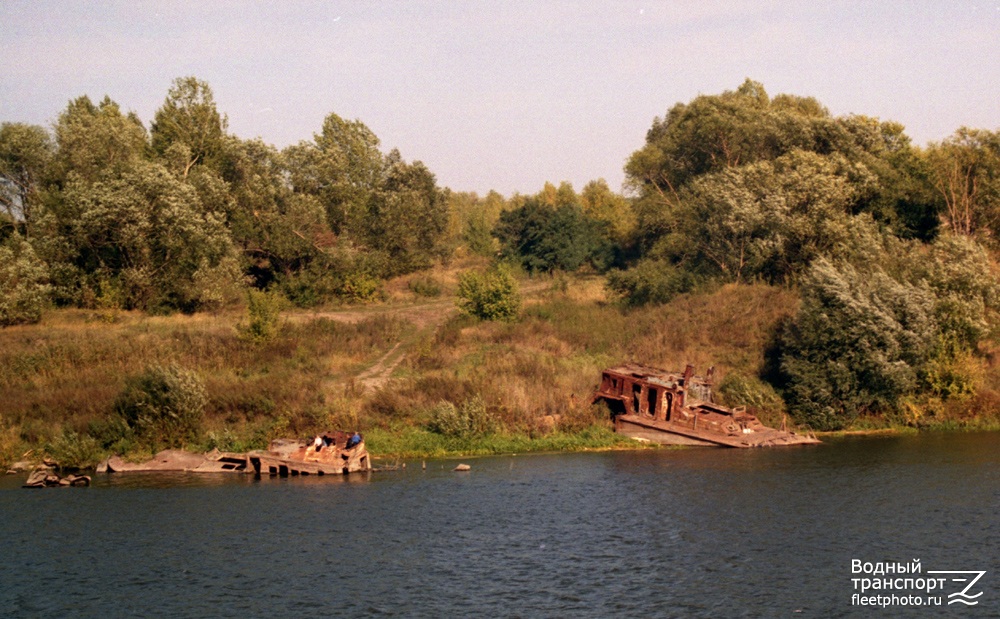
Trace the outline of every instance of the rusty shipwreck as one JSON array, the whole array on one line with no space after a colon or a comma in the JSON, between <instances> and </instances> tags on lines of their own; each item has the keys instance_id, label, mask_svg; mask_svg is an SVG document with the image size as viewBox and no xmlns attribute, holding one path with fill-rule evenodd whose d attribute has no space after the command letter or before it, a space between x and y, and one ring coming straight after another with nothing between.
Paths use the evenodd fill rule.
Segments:
<instances>
[{"instance_id":1,"label":"rusty shipwreck","mask_svg":"<svg viewBox=\"0 0 1000 619\"><path fill-rule=\"evenodd\" d=\"M592 397L592 402L604 401L610 408L617 432L629 437L663 444L721 446L741 448L820 443L815 437L765 426L743 407L730 408L713 402L712 389L713 368L703 377L694 375L694 368L689 364L682 373L636 364L626 364L604 370L600 385Z\"/></svg>"},{"instance_id":2,"label":"rusty shipwreck","mask_svg":"<svg viewBox=\"0 0 1000 619\"><path fill-rule=\"evenodd\" d=\"M339 475L373 470L362 435L356 432L333 431L324 433L308 441L289 439L278 439L271 442L268 449L241 453L222 452L215 450L203 455L175 449L161 451L148 461L137 463L128 462L118 456L111 456L97 467L97 473L135 472L252 473L258 475L284 476L307 475Z\"/></svg>"},{"instance_id":3,"label":"rusty shipwreck","mask_svg":"<svg viewBox=\"0 0 1000 619\"><path fill-rule=\"evenodd\" d=\"M325 433L316 437L313 441L306 444L296 441L274 441L268 451L250 452L247 456L250 466L255 474L284 476L293 475L308 475L345 474L372 470L369 456L361 434L336 431Z\"/></svg>"}]
</instances>

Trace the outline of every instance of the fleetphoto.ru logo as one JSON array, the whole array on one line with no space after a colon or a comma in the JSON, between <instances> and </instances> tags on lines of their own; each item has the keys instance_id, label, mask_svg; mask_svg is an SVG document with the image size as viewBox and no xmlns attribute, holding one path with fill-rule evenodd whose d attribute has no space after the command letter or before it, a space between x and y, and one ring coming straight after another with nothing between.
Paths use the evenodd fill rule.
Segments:
<instances>
[{"instance_id":1,"label":"fleetphoto.ru logo","mask_svg":"<svg viewBox=\"0 0 1000 619\"><path fill-rule=\"evenodd\" d=\"M888 561L869 562L853 559L851 565L853 591L851 603L856 606L938 606L956 604L975 607L983 593L978 585L986 570L933 570L923 571L920 558L908 562Z\"/></svg>"},{"instance_id":2,"label":"fleetphoto.ru logo","mask_svg":"<svg viewBox=\"0 0 1000 619\"><path fill-rule=\"evenodd\" d=\"M969 605L974 605L978 604L978 598L982 595L982 591L973 593L976 584L986 572L984 571L928 571L927 574L937 574L945 576L958 587L962 587L960 591L949 594L949 604L958 603Z\"/></svg>"}]
</instances>

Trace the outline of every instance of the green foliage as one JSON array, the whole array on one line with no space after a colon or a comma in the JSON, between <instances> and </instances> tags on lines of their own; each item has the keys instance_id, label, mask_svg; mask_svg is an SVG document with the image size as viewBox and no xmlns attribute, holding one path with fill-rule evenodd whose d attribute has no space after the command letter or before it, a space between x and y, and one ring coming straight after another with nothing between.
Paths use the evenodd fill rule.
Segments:
<instances>
[{"instance_id":1,"label":"green foliage","mask_svg":"<svg viewBox=\"0 0 1000 619\"><path fill-rule=\"evenodd\" d=\"M992 260L985 248L969 237L945 234L928 246L911 250L906 261L907 275L911 281L924 281L936 295L935 312L942 341L952 342L961 349L974 350L980 341L989 335L992 323L1000 309L1000 283Z\"/></svg>"},{"instance_id":2,"label":"green foliage","mask_svg":"<svg viewBox=\"0 0 1000 619\"><path fill-rule=\"evenodd\" d=\"M160 165L141 162L122 169L118 175L91 182L76 178L70 180L64 192L65 205L62 217L69 231L68 239L75 251L75 261L84 271L117 280L122 289L125 309L151 309L162 306L194 312L218 295L200 285L209 280L228 280L235 286L237 274L228 259L233 251L231 239L219 214L202 211L196 192L188 185L175 178Z\"/></svg>"},{"instance_id":3,"label":"green foliage","mask_svg":"<svg viewBox=\"0 0 1000 619\"><path fill-rule=\"evenodd\" d=\"M285 150L284 154L292 187L295 192L315 196L323 206L330 229L336 234L347 232L363 217L373 193L378 188L384 164L378 137L359 120L349 121L332 112L325 118L321 133L315 134L312 142L302 142Z\"/></svg>"},{"instance_id":4,"label":"green foliage","mask_svg":"<svg viewBox=\"0 0 1000 619\"><path fill-rule=\"evenodd\" d=\"M484 272L476 272L472 271L462 274L459 280L458 291L458 306L463 313L485 320L494 321L513 321L517 318L520 308L521 300L517 285L509 269L503 265L498 265Z\"/></svg>"},{"instance_id":5,"label":"green foliage","mask_svg":"<svg viewBox=\"0 0 1000 619\"><path fill-rule=\"evenodd\" d=\"M636 307L651 304L660 304L667 303L678 295L692 291L697 284L698 278L690 272L679 268L666 261L643 260L627 270L613 270L607 274L607 288L621 299L622 304L628 307Z\"/></svg>"},{"instance_id":6,"label":"green foliage","mask_svg":"<svg viewBox=\"0 0 1000 619\"><path fill-rule=\"evenodd\" d=\"M9 222L0 221L0 240L3 240L4 228L11 226L16 222L23 223L26 233L30 237L33 231L37 211L41 206L41 185L54 153L54 146L48 132L42 127L20 123L11 123L5 122L0 125L0 206L6 211L5 218Z\"/></svg>"},{"instance_id":7,"label":"green foliage","mask_svg":"<svg viewBox=\"0 0 1000 619\"><path fill-rule=\"evenodd\" d=\"M629 201L622 195L612 191L604 178L588 182L581 191L579 197L579 202L586 216L598 223L598 227L602 234L613 245L621 247L629 243L630 239L634 234L637 223L635 213Z\"/></svg>"},{"instance_id":8,"label":"green foliage","mask_svg":"<svg viewBox=\"0 0 1000 619\"><path fill-rule=\"evenodd\" d=\"M465 438L489 435L501 429L501 425L499 421L488 409L481 397L475 396L463 402L461 406L457 407L450 402L442 401L432 411L429 427L432 431L449 437Z\"/></svg>"},{"instance_id":9,"label":"green foliage","mask_svg":"<svg viewBox=\"0 0 1000 619\"><path fill-rule=\"evenodd\" d=\"M17 234L0 244L0 327L17 324L36 323L40 321L42 309L46 303L50 286L46 283L48 275L46 265L39 260L30 244Z\"/></svg>"},{"instance_id":10,"label":"green foliage","mask_svg":"<svg viewBox=\"0 0 1000 619\"><path fill-rule=\"evenodd\" d=\"M55 135L58 148L54 160L53 177L60 186L73 177L86 182L92 182L104 176L117 173L123 167L130 167L143 157L148 144L146 131L141 120L133 113L123 114L118 104L106 97L96 106L86 95L70 102L67 108L59 117L55 127Z\"/></svg>"},{"instance_id":11,"label":"green foliage","mask_svg":"<svg viewBox=\"0 0 1000 619\"><path fill-rule=\"evenodd\" d=\"M238 330L243 338L258 344L265 343L274 339L278 334L280 327L280 313L285 303L284 297L275 293L250 289L247 293L247 323L240 325Z\"/></svg>"},{"instance_id":12,"label":"green foliage","mask_svg":"<svg viewBox=\"0 0 1000 619\"><path fill-rule=\"evenodd\" d=\"M43 448L45 453L58 463L59 467L63 469L78 469L90 467L104 458L105 452L98 440L87 434L82 434L64 429L61 433L46 443Z\"/></svg>"},{"instance_id":13,"label":"green foliage","mask_svg":"<svg viewBox=\"0 0 1000 619\"><path fill-rule=\"evenodd\" d=\"M529 272L547 272L555 270L575 271L588 261L602 270L611 263L610 248L600 234L597 222L589 218L576 203L550 206L537 197L529 199L521 206L501 214L492 234L500 241L502 257L519 262Z\"/></svg>"},{"instance_id":14,"label":"green foliage","mask_svg":"<svg viewBox=\"0 0 1000 619\"><path fill-rule=\"evenodd\" d=\"M443 192L449 214L447 241L453 250L464 244L470 253L487 257L495 257L498 247L491 233L501 213L507 205L507 201L496 191L490 191L483 199L474 193L452 191L446 188Z\"/></svg>"},{"instance_id":15,"label":"green foliage","mask_svg":"<svg viewBox=\"0 0 1000 619\"><path fill-rule=\"evenodd\" d=\"M680 205L674 212L676 230L665 235L656 247L673 261L685 261L687 269L728 281L742 281L759 277L771 282L780 283L801 272L819 255L834 257L849 237L851 224L851 210L859 194L873 179L863 166L852 166L841 156L822 156L804 151L793 151L773 161L765 161L704 175L692 181L683 191Z\"/></svg>"},{"instance_id":16,"label":"green foliage","mask_svg":"<svg viewBox=\"0 0 1000 619\"><path fill-rule=\"evenodd\" d=\"M128 377L113 406L113 410L124 419L128 426L140 440L152 449L183 447L186 443L196 440L201 430L202 417L207 401L205 389L197 374L174 365L164 366L152 366L140 374Z\"/></svg>"},{"instance_id":17,"label":"green foliage","mask_svg":"<svg viewBox=\"0 0 1000 619\"><path fill-rule=\"evenodd\" d=\"M471 252L484 257L493 257L496 253L496 242L491 232L496 221L490 219L487 214L480 210L469 215L462 234L462 238Z\"/></svg>"},{"instance_id":18,"label":"green foliage","mask_svg":"<svg viewBox=\"0 0 1000 619\"><path fill-rule=\"evenodd\" d=\"M120 455L128 454L136 449L138 440L137 431L131 427L124 417L117 415L112 415L89 421L87 429L87 435L93 438L105 453L110 453Z\"/></svg>"},{"instance_id":19,"label":"green foliage","mask_svg":"<svg viewBox=\"0 0 1000 619\"><path fill-rule=\"evenodd\" d=\"M754 376L749 376L739 373L728 373L715 390L718 400L723 404L729 406L744 406L757 411L779 411L784 407L780 396L771 385Z\"/></svg>"},{"instance_id":20,"label":"green foliage","mask_svg":"<svg viewBox=\"0 0 1000 619\"><path fill-rule=\"evenodd\" d=\"M956 131L954 135L940 143L931 144L925 153L924 158L930 179L944 205L943 216L950 230L958 235L975 235L981 238L995 240L1000 232L1000 133L963 127Z\"/></svg>"},{"instance_id":21,"label":"green foliage","mask_svg":"<svg viewBox=\"0 0 1000 619\"><path fill-rule=\"evenodd\" d=\"M644 252L657 252L654 257L693 260L691 268L714 267L725 279L740 279L761 270L773 281L807 266L810 257L835 246L849 217L864 212L903 237L933 238L936 205L917 155L899 125L861 116L833 117L816 100L786 95L770 99L761 84L748 80L735 91L700 96L687 104L676 104L663 119L655 119L643 148L633 154L626 165L627 182L637 194L638 240Z\"/></svg>"},{"instance_id":22,"label":"green foliage","mask_svg":"<svg viewBox=\"0 0 1000 619\"><path fill-rule=\"evenodd\" d=\"M387 254L385 276L398 275L429 267L442 242L448 221L447 205L432 173L420 162L406 163L394 149L386 158L380 186L374 191L357 227L358 235L369 248Z\"/></svg>"},{"instance_id":23,"label":"green foliage","mask_svg":"<svg viewBox=\"0 0 1000 619\"><path fill-rule=\"evenodd\" d=\"M927 287L893 279L875 263L862 271L847 264L837 266L821 258L814 265L802 284L802 305L798 315L782 335L781 369L786 378L786 397L792 413L802 422L816 429L840 429L862 414L894 411L901 397L918 388L918 374L930 356L939 329L934 316L934 295Z\"/></svg>"},{"instance_id":24,"label":"green foliage","mask_svg":"<svg viewBox=\"0 0 1000 619\"><path fill-rule=\"evenodd\" d=\"M223 139L227 124L216 108L212 91L207 83L190 76L175 79L161 108L156 111L151 128L151 143L153 150L167 161L169 166L185 179L196 164L215 163L216 158L221 154Z\"/></svg>"},{"instance_id":25,"label":"green foliage","mask_svg":"<svg viewBox=\"0 0 1000 619\"><path fill-rule=\"evenodd\" d=\"M949 342L938 346L921 369L920 377L929 392L942 400L955 399L967 399L977 392L985 380L985 369L981 359L968 349L957 347Z\"/></svg>"}]
</instances>

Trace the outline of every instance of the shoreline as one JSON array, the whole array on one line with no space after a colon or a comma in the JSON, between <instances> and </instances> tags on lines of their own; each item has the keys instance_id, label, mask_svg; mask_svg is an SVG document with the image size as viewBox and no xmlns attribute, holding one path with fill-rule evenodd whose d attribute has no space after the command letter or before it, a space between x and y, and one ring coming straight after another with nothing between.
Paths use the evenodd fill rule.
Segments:
<instances>
[{"instance_id":1,"label":"shoreline","mask_svg":"<svg viewBox=\"0 0 1000 619\"><path fill-rule=\"evenodd\" d=\"M394 451L381 452L370 450L372 460L382 462L426 460L448 460L497 456L543 455L596 452L683 449L688 447L644 442L618 435L604 428L599 428L595 438L594 427L581 432L540 438L512 435L498 438L494 435L464 440L462 446L454 445L420 449L414 445ZM1000 432L994 424L968 425L957 427L947 423L923 428L895 427L812 432L819 439L909 436L926 433L982 432ZM6 475L20 474L41 468L72 472L95 472L99 463L78 467L60 467L58 463L42 460L37 461L23 460L13 463L5 469ZM406 432L388 432L376 430L376 435L386 432L379 438L393 437L398 440L406 436ZM213 450L184 450L191 454L204 455Z\"/></svg>"}]
</instances>

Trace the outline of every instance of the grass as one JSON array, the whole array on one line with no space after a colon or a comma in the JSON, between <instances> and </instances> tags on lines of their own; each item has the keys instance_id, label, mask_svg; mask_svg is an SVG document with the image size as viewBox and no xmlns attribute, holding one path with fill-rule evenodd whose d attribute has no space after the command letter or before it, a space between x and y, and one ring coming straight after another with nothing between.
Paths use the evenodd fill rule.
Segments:
<instances>
[{"instance_id":1,"label":"grass","mask_svg":"<svg viewBox=\"0 0 1000 619\"><path fill-rule=\"evenodd\" d=\"M628 449L641 448L645 445L616 434L608 427L596 425L584 430L571 433L558 431L535 437L525 434L493 434L485 436L468 438L456 438L440 435L418 426L406 426L396 429L375 428L365 433L366 444L374 456L400 458L429 458L455 456L474 456L540 452Z\"/></svg>"},{"instance_id":2,"label":"grass","mask_svg":"<svg viewBox=\"0 0 1000 619\"><path fill-rule=\"evenodd\" d=\"M199 374L208 397L200 435L188 448L240 451L264 447L274 437L304 437L330 428L361 429L374 456L383 457L422 457L641 447L612 433L605 410L588 405L603 368L631 360L677 370L691 362L700 374L715 364L717 384L737 385L741 400L766 422L776 426L785 414L780 398L756 378L765 364L764 353L776 323L795 312L798 301L794 291L762 285L728 285L709 292L681 296L665 306L622 310L606 298L601 277L521 280L522 290L529 291L519 322L489 323L450 314L457 269L453 266L423 278L441 285L441 296L428 305L427 297L414 292L413 277L389 284L389 302L374 307L337 312L286 313L275 339L258 344L241 337L236 326L247 317L240 307L209 315L155 317L119 311L111 320L88 311L66 310L48 312L41 324L0 329L0 464L48 455L81 465L107 455L115 426L112 405L128 378L155 364L174 364ZM859 419L852 431L912 426L955 429L1000 429L1000 376L991 368L980 393L965 401L918 408L920 418L870 417ZM490 418L497 420L499 430L485 436L451 438L429 431L433 411L445 401L459 407L475 398L481 399ZM403 359L386 388L366 391L354 380L400 342ZM745 398L757 396L756 406Z\"/></svg>"}]
</instances>

